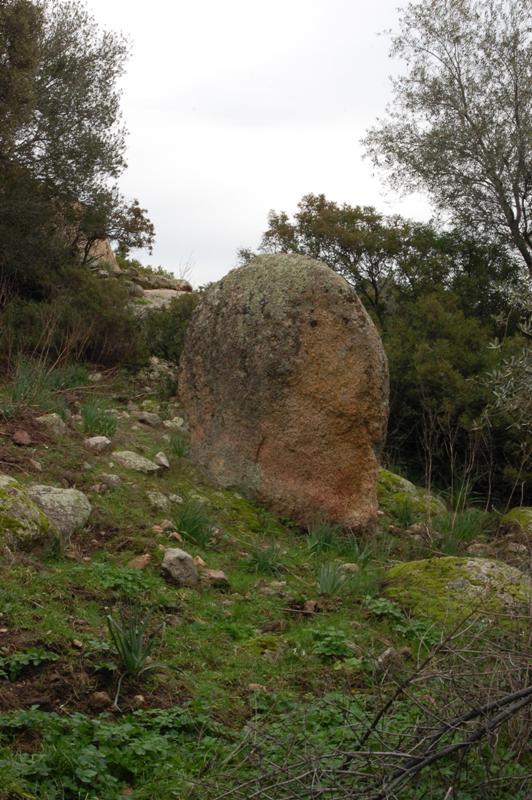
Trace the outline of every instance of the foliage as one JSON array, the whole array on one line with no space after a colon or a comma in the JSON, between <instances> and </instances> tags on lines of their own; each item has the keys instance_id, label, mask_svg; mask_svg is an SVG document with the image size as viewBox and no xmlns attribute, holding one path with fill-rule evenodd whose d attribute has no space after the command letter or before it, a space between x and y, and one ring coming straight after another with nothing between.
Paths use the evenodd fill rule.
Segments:
<instances>
[{"instance_id":1,"label":"foliage","mask_svg":"<svg viewBox=\"0 0 532 800\"><path fill-rule=\"evenodd\" d=\"M143 327L146 346L150 354L178 364L184 344L185 337L189 321L200 297L198 293L187 292L179 297L173 299L167 307L147 314L143 322Z\"/></svg>"},{"instance_id":2,"label":"foliage","mask_svg":"<svg viewBox=\"0 0 532 800\"><path fill-rule=\"evenodd\" d=\"M457 555L463 552L465 547L486 532L486 526L490 521L490 515L480 509L470 508L463 511L441 515L433 519L433 528L437 533L436 548L446 555Z\"/></svg>"},{"instance_id":3,"label":"foliage","mask_svg":"<svg viewBox=\"0 0 532 800\"><path fill-rule=\"evenodd\" d=\"M427 190L431 199L467 224L500 236L513 245L522 257L532 275L530 160L530 131L532 124L532 44L530 33L530 6L528 0L466 0L460 3L421 0L409 3L402 11L400 33L393 38L392 55L403 59L407 70L393 82L394 98L387 118L370 131L365 142L374 161L388 169L395 185Z\"/></svg>"},{"instance_id":4,"label":"foliage","mask_svg":"<svg viewBox=\"0 0 532 800\"><path fill-rule=\"evenodd\" d=\"M34 647L24 651L18 651L10 654L2 655L0 650L0 678L7 679L11 681L17 680L27 667L35 667L58 660L58 656L54 653L39 647Z\"/></svg>"},{"instance_id":5,"label":"foliage","mask_svg":"<svg viewBox=\"0 0 532 800\"><path fill-rule=\"evenodd\" d=\"M107 623L110 639L118 657L121 674L117 689L115 700L116 705L121 687L122 677L137 678L149 671L161 668L161 664L152 663L150 659L159 634L164 630L164 623L159 626L156 631L149 631L148 626L149 622L148 618L142 616L142 612L139 606L121 607L119 618L117 618L111 614L107 616Z\"/></svg>"},{"instance_id":6,"label":"foliage","mask_svg":"<svg viewBox=\"0 0 532 800\"><path fill-rule=\"evenodd\" d=\"M318 590L320 594L328 596L336 596L345 591L347 584L346 576L341 570L339 565L335 562L330 561L322 564L319 568L317 578Z\"/></svg>"},{"instance_id":7,"label":"foliage","mask_svg":"<svg viewBox=\"0 0 532 800\"><path fill-rule=\"evenodd\" d=\"M346 633L334 627L330 627L325 629L314 632L314 643L312 648L313 652L325 661L335 659L347 658L353 655L353 647L349 644Z\"/></svg>"},{"instance_id":8,"label":"foliage","mask_svg":"<svg viewBox=\"0 0 532 800\"><path fill-rule=\"evenodd\" d=\"M115 433L117 425L117 421L114 415L110 411L106 403L101 398L89 398L81 405L80 410L82 421L82 429L84 433L94 435L102 435L110 437Z\"/></svg>"},{"instance_id":9,"label":"foliage","mask_svg":"<svg viewBox=\"0 0 532 800\"><path fill-rule=\"evenodd\" d=\"M193 499L187 499L184 503L179 506L172 518L177 530L186 539L202 547L207 547L212 538L212 522L209 515L201 503Z\"/></svg>"}]
</instances>

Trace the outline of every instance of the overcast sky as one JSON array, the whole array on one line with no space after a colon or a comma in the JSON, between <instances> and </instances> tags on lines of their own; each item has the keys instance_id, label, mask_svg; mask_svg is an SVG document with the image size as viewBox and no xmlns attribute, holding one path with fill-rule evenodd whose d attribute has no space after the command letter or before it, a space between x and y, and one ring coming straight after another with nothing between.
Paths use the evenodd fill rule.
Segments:
<instances>
[{"instance_id":1,"label":"overcast sky","mask_svg":"<svg viewBox=\"0 0 532 800\"><path fill-rule=\"evenodd\" d=\"M359 140L390 100L389 76L400 67L388 58L388 38L378 33L397 24L397 10L406 0L153 0L86 0L89 7L102 26L123 31L132 41L132 55L124 81L123 111L128 130L128 169L120 182L126 195L138 198L155 224L157 240L153 255L139 254L143 262L163 266L178 274L189 265L195 286L220 278L235 264L237 248L258 245L270 209L292 212L303 194L324 192L332 201L374 205L381 210L426 219L429 210L421 197L402 199L390 194L363 155Z\"/></svg>"}]
</instances>

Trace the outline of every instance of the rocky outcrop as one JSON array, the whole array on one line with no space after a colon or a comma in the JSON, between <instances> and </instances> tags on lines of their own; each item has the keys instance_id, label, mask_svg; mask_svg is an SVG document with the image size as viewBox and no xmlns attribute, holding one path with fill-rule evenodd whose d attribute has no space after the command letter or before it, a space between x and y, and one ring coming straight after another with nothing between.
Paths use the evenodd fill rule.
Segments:
<instances>
[{"instance_id":1,"label":"rocky outcrop","mask_svg":"<svg viewBox=\"0 0 532 800\"><path fill-rule=\"evenodd\" d=\"M257 257L249 265L233 271L206 291L190 323L181 363L179 390L190 428L192 456L210 477L223 486L236 488L278 512L306 525L318 516L358 529L373 524L377 511L376 486L379 450L384 439L387 417L387 364L378 333L352 287L324 264L295 254Z\"/></svg>"},{"instance_id":2,"label":"rocky outcrop","mask_svg":"<svg viewBox=\"0 0 532 800\"><path fill-rule=\"evenodd\" d=\"M391 568L386 575L385 594L414 614L453 625L473 611L488 616L505 614L510 616L525 612L532 599L532 584L529 577L517 569L502 562L483 558L442 557L401 563Z\"/></svg>"}]
</instances>

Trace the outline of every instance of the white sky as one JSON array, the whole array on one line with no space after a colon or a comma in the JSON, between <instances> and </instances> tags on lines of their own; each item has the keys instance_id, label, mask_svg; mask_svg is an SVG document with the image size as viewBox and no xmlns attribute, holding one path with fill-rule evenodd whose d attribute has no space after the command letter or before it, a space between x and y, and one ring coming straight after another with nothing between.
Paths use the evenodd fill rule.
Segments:
<instances>
[{"instance_id":1,"label":"white sky","mask_svg":"<svg viewBox=\"0 0 532 800\"><path fill-rule=\"evenodd\" d=\"M378 33L397 24L397 6L405 5L405 0L164 0L87 0L88 6L102 26L124 32L130 38L133 52L124 81L123 111L128 130L128 169L120 181L125 195L138 198L155 224L157 240L153 255L138 254L144 263L160 264L178 274L188 265L192 269L189 277L196 286L219 278L235 265L238 247L257 247L270 209L292 213L303 194L322 192L337 202L375 205L379 210L420 218L428 217L428 207L421 197L400 199L389 192L363 155L359 140L390 100L389 75L399 68L388 57L388 38Z\"/></svg>"}]
</instances>

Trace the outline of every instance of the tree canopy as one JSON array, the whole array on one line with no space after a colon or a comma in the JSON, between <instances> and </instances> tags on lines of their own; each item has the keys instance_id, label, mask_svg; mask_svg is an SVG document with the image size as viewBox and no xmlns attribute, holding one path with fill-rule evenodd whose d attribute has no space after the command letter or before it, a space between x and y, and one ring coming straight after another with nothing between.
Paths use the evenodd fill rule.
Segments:
<instances>
[{"instance_id":1,"label":"tree canopy","mask_svg":"<svg viewBox=\"0 0 532 800\"><path fill-rule=\"evenodd\" d=\"M427 191L432 201L462 223L510 242L520 254L532 277L532 18L529 0L422 0L409 4L401 13L400 32L393 38L392 55L400 57L406 66L405 74L393 81L393 101L385 118L369 132L364 142L374 163L385 168L395 186Z\"/></svg>"}]
</instances>

